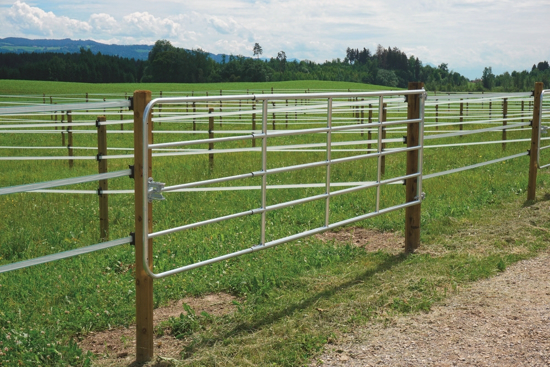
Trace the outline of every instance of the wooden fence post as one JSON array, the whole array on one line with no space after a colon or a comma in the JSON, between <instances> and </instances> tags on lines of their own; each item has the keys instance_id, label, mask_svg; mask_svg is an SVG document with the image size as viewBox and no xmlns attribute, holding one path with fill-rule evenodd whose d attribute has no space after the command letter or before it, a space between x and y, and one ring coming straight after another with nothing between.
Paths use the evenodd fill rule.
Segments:
<instances>
[{"instance_id":1,"label":"wooden fence post","mask_svg":"<svg viewBox=\"0 0 550 367\"><path fill-rule=\"evenodd\" d=\"M109 241L109 223L108 200L108 195L102 192L108 190L108 180L100 180L98 193L99 199L100 232L100 237L102 241ZM102 157L107 155L107 133L106 125L100 125L101 122L106 122L106 116L99 116L96 121L97 126L98 148L98 153L97 157L98 163L98 173L108 173L108 160Z\"/></svg>"},{"instance_id":2,"label":"wooden fence post","mask_svg":"<svg viewBox=\"0 0 550 367\"><path fill-rule=\"evenodd\" d=\"M405 253L411 253L420 246L420 230L421 204L405 207ZM420 95L409 95L407 99L408 103L407 115L407 119L418 119L420 116ZM407 147L413 147L419 145L420 129L420 123L416 123L407 125ZM419 154L417 150L407 152L407 162L406 175L418 173L419 165ZM418 177L406 179L406 201L410 202L415 200L417 195ZM424 84L421 82L409 82L408 87L409 90L417 90L423 88Z\"/></svg>"},{"instance_id":3,"label":"wooden fence post","mask_svg":"<svg viewBox=\"0 0 550 367\"><path fill-rule=\"evenodd\" d=\"M73 138L72 127L70 124L67 128L68 142L68 146L67 144L68 150L68 156L71 157L74 155L73 148L72 150L73 142ZM68 123L72 123L72 118L71 111L67 111L67 121ZM73 168L74 162L74 160L70 159L69 160L69 168Z\"/></svg>"},{"instance_id":4,"label":"wooden fence post","mask_svg":"<svg viewBox=\"0 0 550 367\"><path fill-rule=\"evenodd\" d=\"M463 100L461 97L460 110L460 115L459 122L460 120L459 130L463 131L463 123L462 125L463 119L463 109L464 105L462 101ZM463 136L461 135L460 135L461 137Z\"/></svg>"},{"instance_id":5,"label":"wooden fence post","mask_svg":"<svg viewBox=\"0 0 550 367\"><path fill-rule=\"evenodd\" d=\"M503 101L502 110L503 108L503 127L507 125L507 118L508 106L508 102L507 98L504 98ZM505 141L507 140L507 133L506 129L503 129L502 132L502 140ZM502 149L503 151L506 150L506 144L504 141L502 144Z\"/></svg>"},{"instance_id":6,"label":"wooden fence post","mask_svg":"<svg viewBox=\"0 0 550 367\"><path fill-rule=\"evenodd\" d=\"M530 156L528 190L528 195L527 200L534 201L536 197L536 183L538 167L537 166L537 157L539 146L539 123L541 111L540 108L540 99L543 88L543 83L538 81L535 85L534 94L533 111L532 130Z\"/></svg>"},{"instance_id":7,"label":"wooden fence post","mask_svg":"<svg viewBox=\"0 0 550 367\"><path fill-rule=\"evenodd\" d=\"M208 129L209 135L209 139L213 139L214 137L214 117L210 116L209 119L209 131ZM209 167L212 172L214 165L214 155L213 153L209 153ZM213 150L214 148L214 144L213 142L209 142L209 150ZM209 114L211 114L214 110L215 109L210 107L209 110Z\"/></svg>"},{"instance_id":8,"label":"wooden fence post","mask_svg":"<svg viewBox=\"0 0 550 367\"><path fill-rule=\"evenodd\" d=\"M221 116L223 104L222 106L222 101L220 98L219 105L219 109L220 113L219 120L220 128L222 125L222 116ZM222 90L220 90L220 96L222 96Z\"/></svg>"},{"instance_id":9,"label":"wooden fence post","mask_svg":"<svg viewBox=\"0 0 550 367\"><path fill-rule=\"evenodd\" d=\"M152 157L151 150L145 151L142 146L144 109L151 99L151 91L136 91L133 98L134 120L134 157L135 201L135 273L136 295L136 363L142 363L150 361L153 357L153 280L146 272L143 266L143 250L142 209L144 204L148 199L143 196L143 176L152 177ZM152 239L149 239L149 250L147 255L149 268L152 269L153 252L152 247ZM148 203L148 224L149 232L152 232L152 204ZM151 120L149 119L147 135L150 143L152 139L152 129ZM148 167L143 167L143 154L149 154Z\"/></svg>"}]
</instances>

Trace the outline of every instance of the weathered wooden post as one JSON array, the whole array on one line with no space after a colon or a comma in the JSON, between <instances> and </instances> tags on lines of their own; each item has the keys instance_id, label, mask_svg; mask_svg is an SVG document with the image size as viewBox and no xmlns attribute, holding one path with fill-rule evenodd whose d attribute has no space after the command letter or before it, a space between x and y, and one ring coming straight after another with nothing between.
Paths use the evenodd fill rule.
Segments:
<instances>
[{"instance_id":1,"label":"weathered wooden post","mask_svg":"<svg viewBox=\"0 0 550 367\"><path fill-rule=\"evenodd\" d=\"M507 124L508 101L508 100L509 99L505 98L503 100L502 110L503 108L503 126L504 128ZM502 140L505 141L507 140L507 133L506 129L503 129L502 132ZM506 150L506 144L504 141L502 144L502 149L503 151Z\"/></svg>"},{"instance_id":2,"label":"weathered wooden post","mask_svg":"<svg viewBox=\"0 0 550 367\"><path fill-rule=\"evenodd\" d=\"M417 205L411 206L405 208L405 253L411 253L420 246L420 228L421 204ZM416 95L409 95L407 99L408 104L407 115L407 119L416 119L420 118L420 97L417 93ZM420 123L416 123L407 125L407 147L411 147L418 146L420 137ZM407 162L406 175L417 173L419 168L419 152L415 150L407 152ZM416 201L418 182L418 177L406 179L406 202ZM424 84L421 82L409 82L408 87L409 90L417 90L423 88Z\"/></svg>"},{"instance_id":3,"label":"weathered wooden post","mask_svg":"<svg viewBox=\"0 0 550 367\"><path fill-rule=\"evenodd\" d=\"M463 131L463 123L462 125L463 119L463 109L464 105L462 101L464 100L461 97L460 109L460 113L459 122L460 120L459 130ZM461 136L462 138L462 135Z\"/></svg>"},{"instance_id":4,"label":"weathered wooden post","mask_svg":"<svg viewBox=\"0 0 550 367\"><path fill-rule=\"evenodd\" d=\"M152 157L151 150L145 150L142 145L143 137L143 124L144 110L151 99L151 91L135 91L133 99L134 121L134 158L135 202L135 273L136 295L136 363L142 363L150 361L153 357L153 279L148 275L143 266L143 247L142 210L144 205L148 200L143 194L143 176L152 177ZM152 271L152 260L153 256L152 239L149 239L147 259L149 267ZM152 232L152 204L148 202L148 221L147 225L149 233ZM150 144L152 141L152 131L151 118L149 117L147 136ZM143 154L149 154L148 167L143 167Z\"/></svg>"},{"instance_id":5,"label":"weathered wooden post","mask_svg":"<svg viewBox=\"0 0 550 367\"><path fill-rule=\"evenodd\" d=\"M539 147L539 123L541 111L540 108L541 94L543 90L543 83L540 82L535 83L533 107L532 133L530 151L529 150L530 160L529 170L528 193L527 200L535 201L536 195L536 183L538 167L537 164L537 158Z\"/></svg>"},{"instance_id":6,"label":"weathered wooden post","mask_svg":"<svg viewBox=\"0 0 550 367\"><path fill-rule=\"evenodd\" d=\"M108 190L108 180L100 180L98 192L99 200L100 231L100 237L102 241L109 241L109 223L108 200L108 195L103 193L104 191ZM98 174L107 173L108 169L108 160L102 157L107 155L107 132L106 125L101 125L101 122L106 122L106 116L99 116L96 121L98 144L98 152L97 156L98 166Z\"/></svg>"}]
</instances>

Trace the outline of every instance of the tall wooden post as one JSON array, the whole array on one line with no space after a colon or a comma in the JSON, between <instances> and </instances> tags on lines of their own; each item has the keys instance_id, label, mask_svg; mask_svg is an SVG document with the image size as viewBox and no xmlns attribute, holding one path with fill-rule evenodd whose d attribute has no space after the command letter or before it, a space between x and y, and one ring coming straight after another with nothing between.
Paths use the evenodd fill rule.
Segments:
<instances>
[{"instance_id":1,"label":"tall wooden post","mask_svg":"<svg viewBox=\"0 0 550 367\"><path fill-rule=\"evenodd\" d=\"M463 109L464 105L463 102L461 102L460 105L460 115L459 119L460 121L459 130L463 131L463 123L462 125L463 119ZM462 101L463 100L462 97L460 100Z\"/></svg>"},{"instance_id":2,"label":"tall wooden post","mask_svg":"<svg viewBox=\"0 0 550 367\"><path fill-rule=\"evenodd\" d=\"M219 105L219 109L220 113L219 120L220 128L222 125L222 116L221 116L223 104L222 106L222 101L220 98ZM220 90L220 96L222 96L222 90Z\"/></svg>"},{"instance_id":3,"label":"tall wooden post","mask_svg":"<svg viewBox=\"0 0 550 367\"><path fill-rule=\"evenodd\" d=\"M507 124L508 101L505 97L503 100L502 110L503 108L503 126L506 126ZM507 133L506 129L503 129L502 132L502 140L505 141L507 140ZM504 151L506 148L506 144L504 141L502 144L502 150Z\"/></svg>"},{"instance_id":4,"label":"tall wooden post","mask_svg":"<svg viewBox=\"0 0 550 367\"><path fill-rule=\"evenodd\" d=\"M540 106L541 94L543 90L543 83L540 82L535 83L533 111L532 129L529 172L528 190L528 200L535 200L536 196L536 183L538 167L537 166L537 157L539 146L539 123L541 111Z\"/></svg>"},{"instance_id":5,"label":"tall wooden post","mask_svg":"<svg viewBox=\"0 0 550 367\"><path fill-rule=\"evenodd\" d=\"M421 204L405 208L405 253L411 253L420 246L420 228ZM408 100L407 119L418 119L420 116L420 95L409 95ZM420 123L416 123L407 125L407 147L411 147L418 146L420 135ZM419 154L417 150L407 152L407 162L406 175L418 173L419 165ZM406 179L406 202L415 201L417 195L418 177ZM408 87L409 90L417 90L423 88L424 84L421 82L409 82Z\"/></svg>"},{"instance_id":6,"label":"tall wooden post","mask_svg":"<svg viewBox=\"0 0 550 367\"><path fill-rule=\"evenodd\" d=\"M102 192L108 190L108 180L100 180L98 193L99 197L100 234L101 241L109 241L109 223L108 200L108 195ZM98 154L97 158L98 160L98 173L107 173L108 169L108 160L102 157L107 155L107 140L106 125L100 125L100 123L106 121L106 116L99 116L97 119Z\"/></svg>"},{"instance_id":7,"label":"tall wooden post","mask_svg":"<svg viewBox=\"0 0 550 367\"><path fill-rule=\"evenodd\" d=\"M73 143L73 139L72 126L69 125L67 128L68 142L68 146L67 144L68 150L68 156L71 157L74 155L73 148L72 150ZM67 121L68 123L72 123L72 118L71 111L67 111ZM74 160L70 159L69 160L69 168L73 168L74 162Z\"/></svg>"},{"instance_id":8,"label":"tall wooden post","mask_svg":"<svg viewBox=\"0 0 550 367\"><path fill-rule=\"evenodd\" d=\"M361 116L360 120L360 124L364 125L364 105L362 104L360 108L360 116ZM364 130L362 129L361 129L361 135L363 138L364 134ZM365 99L360 100L363 102L364 100Z\"/></svg>"},{"instance_id":9,"label":"tall wooden post","mask_svg":"<svg viewBox=\"0 0 550 367\"><path fill-rule=\"evenodd\" d=\"M136 296L136 363L142 363L150 361L153 357L153 280L146 272L143 266L143 250L142 209L147 197L143 197L143 176L152 177L152 157L151 150L144 151L142 144L143 136L143 117L144 109L151 99L151 91L136 91L133 98L134 114L134 155L135 159L134 166L135 188L135 274ZM147 258L149 259L148 266L152 269L153 252L152 247L152 238L149 242ZM148 231L152 233L152 204L148 203ZM150 117L147 132L149 144L152 140L152 128ZM149 154L148 167L143 167L143 154Z\"/></svg>"},{"instance_id":10,"label":"tall wooden post","mask_svg":"<svg viewBox=\"0 0 550 367\"><path fill-rule=\"evenodd\" d=\"M209 131L208 129L209 135L209 139L213 139L214 137L214 117L210 116L209 119ZM209 153L209 167L212 172L214 165L214 155L213 153ZM209 148L208 146L209 151L214 149L214 144L213 142L209 142ZM211 114L214 110L215 109L210 107L209 110L209 114Z\"/></svg>"}]
</instances>

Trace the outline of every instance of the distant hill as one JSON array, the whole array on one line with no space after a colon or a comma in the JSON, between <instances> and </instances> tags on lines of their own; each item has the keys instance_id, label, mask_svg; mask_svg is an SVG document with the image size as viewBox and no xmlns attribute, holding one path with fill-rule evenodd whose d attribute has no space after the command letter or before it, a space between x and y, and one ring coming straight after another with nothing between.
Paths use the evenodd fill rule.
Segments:
<instances>
[{"instance_id":1,"label":"distant hill","mask_svg":"<svg viewBox=\"0 0 550 367\"><path fill-rule=\"evenodd\" d=\"M63 39L59 40L49 39L38 39L34 40L22 38L9 37L0 39L0 52L4 53L9 52L21 53L28 52L48 52L71 53L77 53L83 48L88 49L94 53L100 52L105 55L110 55L128 58L133 58L137 60L146 60L149 52L153 47L149 45L110 45L97 42L90 40L79 40Z\"/></svg>"},{"instance_id":2,"label":"distant hill","mask_svg":"<svg viewBox=\"0 0 550 367\"><path fill-rule=\"evenodd\" d=\"M70 53L76 53L80 52L80 48L88 49L95 54L99 52L104 55L118 56L138 60L147 60L149 53L153 46L151 45L117 45L113 44L109 45L90 40L80 40L62 39L58 40L52 39L31 39L11 37L7 38L0 38L0 53L6 53L11 52L18 53L47 52ZM223 55L219 54L209 54L214 61L221 63Z\"/></svg>"}]
</instances>

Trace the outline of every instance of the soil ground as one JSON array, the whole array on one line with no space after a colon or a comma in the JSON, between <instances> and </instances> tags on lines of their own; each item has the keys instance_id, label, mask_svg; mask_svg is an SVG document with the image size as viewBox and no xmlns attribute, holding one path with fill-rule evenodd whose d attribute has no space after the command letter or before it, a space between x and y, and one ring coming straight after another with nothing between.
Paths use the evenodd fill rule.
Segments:
<instances>
[{"instance_id":1,"label":"soil ground","mask_svg":"<svg viewBox=\"0 0 550 367\"><path fill-rule=\"evenodd\" d=\"M375 324L371 327L355 330L337 345L333 345L312 365L319 366L539 366L550 366L550 269L549 265L550 254L546 253L539 257L514 264L498 276L475 283L471 287L448 299L444 304L433 307L429 313L396 318L390 325Z\"/></svg>"}]
</instances>

